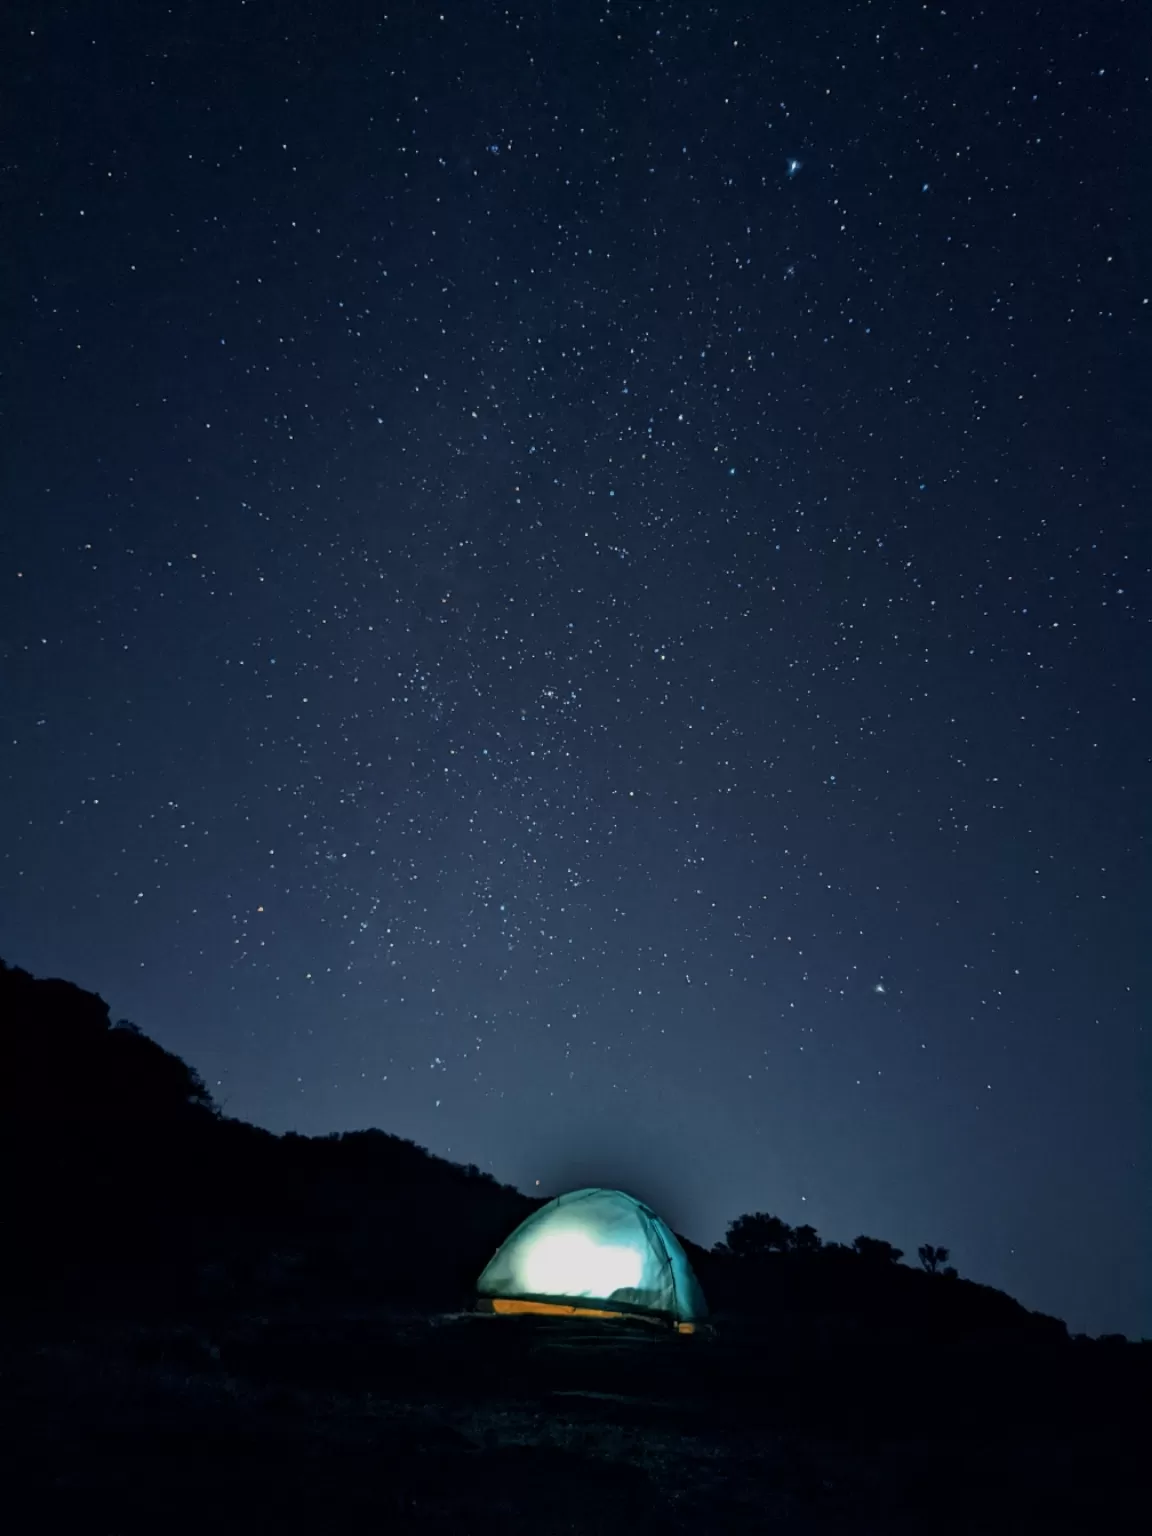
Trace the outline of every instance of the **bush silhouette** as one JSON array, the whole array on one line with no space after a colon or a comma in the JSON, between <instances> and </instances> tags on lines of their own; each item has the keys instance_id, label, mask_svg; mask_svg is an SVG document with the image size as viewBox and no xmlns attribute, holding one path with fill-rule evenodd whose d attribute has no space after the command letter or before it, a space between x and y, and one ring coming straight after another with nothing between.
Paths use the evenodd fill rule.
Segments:
<instances>
[{"instance_id":1,"label":"bush silhouette","mask_svg":"<svg viewBox=\"0 0 1152 1536\"><path fill-rule=\"evenodd\" d=\"M855 1237L852 1245L855 1252L862 1258L871 1263L888 1264L896 1264L903 1258L903 1251L884 1240L863 1235Z\"/></svg>"},{"instance_id":2,"label":"bush silhouette","mask_svg":"<svg viewBox=\"0 0 1152 1536\"><path fill-rule=\"evenodd\" d=\"M742 1215L729 1225L726 1234L726 1246L733 1255L744 1258L757 1256L770 1252L788 1250L794 1230L779 1217L761 1212Z\"/></svg>"},{"instance_id":3,"label":"bush silhouette","mask_svg":"<svg viewBox=\"0 0 1152 1536\"><path fill-rule=\"evenodd\" d=\"M938 1273L947 1262L950 1256L950 1251L945 1247L935 1247L929 1243L919 1246L918 1255L921 1264L925 1271L933 1274Z\"/></svg>"}]
</instances>

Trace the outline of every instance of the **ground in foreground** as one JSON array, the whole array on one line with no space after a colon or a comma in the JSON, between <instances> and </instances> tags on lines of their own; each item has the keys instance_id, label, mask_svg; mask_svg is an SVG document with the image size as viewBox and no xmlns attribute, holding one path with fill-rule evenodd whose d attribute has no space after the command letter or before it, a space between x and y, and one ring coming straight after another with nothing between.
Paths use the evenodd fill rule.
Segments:
<instances>
[{"instance_id":1,"label":"ground in foreground","mask_svg":"<svg viewBox=\"0 0 1152 1536\"><path fill-rule=\"evenodd\" d=\"M714 1338L680 1339L641 1328L457 1315L285 1313L136 1321L25 1314L8 1318L4 1354L9 1530L80 1529L95 1536L150 1530L353 1530L368 1522L387 1531L550 1533L797 1532L983 1532L1040 1528L1126 1530L1145 1494L1136 1406L1143 1351L1086 1376L1072 1349L1008 1361L994 1344L955 1346L935 1359L890 1340L788 1350L721 1325Z\"/></svg>"}]
</instances>

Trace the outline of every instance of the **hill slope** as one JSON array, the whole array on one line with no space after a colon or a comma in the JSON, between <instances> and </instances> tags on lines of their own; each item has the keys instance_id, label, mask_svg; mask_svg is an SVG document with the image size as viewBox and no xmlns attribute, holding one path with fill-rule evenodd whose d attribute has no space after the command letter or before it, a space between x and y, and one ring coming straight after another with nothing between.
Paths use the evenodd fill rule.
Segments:
<instances>
[{"instance_id":1,"label":"hill slope","mask_svg":"<svg viewBox=\"0 0 1152 1536\"><path fill-rule=\"evenodd\" d=\"M36 1291L88 1289L160 1296L291 1294L354 1302L390 1298L437 1306L467 1306L476 1276L507 1233L540 1203L478 1171L435 1156L413 1143L374 1129L314 1138L274 1134L220 1114L196 1071L131 1025L114 1025L104 999L63 980L39 979L0 961L0 1040L7 1069L0 1083L0 1123L10 1166L21 1169L11 1215L21 1239L14 1278ZM824 1329L907 1327L937 1333L1021 1331L1063 1338L1064 1324L1031 1312L991 1288L897 1264L877 1263L838 1245L745 1259L686 1244L714 1311L741 1316L769 1333L821 1317Z\"/></svg>"}]
</instances>

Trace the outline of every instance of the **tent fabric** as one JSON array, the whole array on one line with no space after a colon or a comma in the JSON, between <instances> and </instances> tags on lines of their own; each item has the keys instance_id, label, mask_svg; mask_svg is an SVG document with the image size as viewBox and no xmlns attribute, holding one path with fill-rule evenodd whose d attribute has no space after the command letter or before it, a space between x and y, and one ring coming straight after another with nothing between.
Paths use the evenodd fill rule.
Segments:
<instances>
[{"instance_id":1,"label":"tent fabric","mask_svg":"<svg viewBox=\"0 0 1152 1536\"><path fill-rule=\"evenodd\" d=\"M687 1332L707 1316L707 1305L685 1252L670 1228L648 1207L622 1191L588 1188L559 1196L528 1217L499 1248L477 1282L479 1297L493 1310L506 1313L528 1311L581 1315L636 1315L668 1322Z\"/></svg>"}]
</instances>

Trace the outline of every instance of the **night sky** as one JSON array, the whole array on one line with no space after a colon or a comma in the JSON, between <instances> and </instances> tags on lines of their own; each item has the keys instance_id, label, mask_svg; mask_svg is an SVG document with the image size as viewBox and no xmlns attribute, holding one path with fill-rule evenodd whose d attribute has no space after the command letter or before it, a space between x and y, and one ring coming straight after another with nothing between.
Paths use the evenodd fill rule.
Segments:
<instances>
[{"instance_id":1,"label":"night sky","mask_svg":"<svg viewBox=\"0 0 1152 1536\"><path fill-rule=\"evenodd\" d=\"M765 1208L836 1239L948 1244L959 1269L1090 1331L1152 1332L1149 1286L1149 535L1148 30L1134 3L916 4L807 0L155 4L17 4L3 71L0 492L0 951L11 963L78 981L198 1067L228 1114L307 1134L377 1125L535 1192L601 1180L648 1197L682 1233L709 1244L740 1211Z\"/></svg>"}]
</instances>

